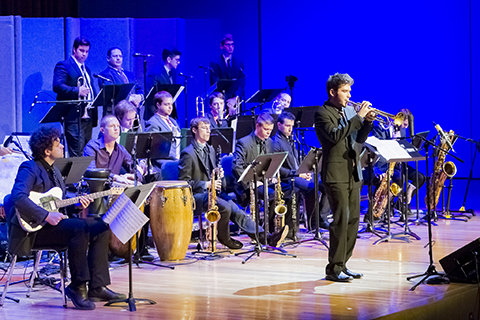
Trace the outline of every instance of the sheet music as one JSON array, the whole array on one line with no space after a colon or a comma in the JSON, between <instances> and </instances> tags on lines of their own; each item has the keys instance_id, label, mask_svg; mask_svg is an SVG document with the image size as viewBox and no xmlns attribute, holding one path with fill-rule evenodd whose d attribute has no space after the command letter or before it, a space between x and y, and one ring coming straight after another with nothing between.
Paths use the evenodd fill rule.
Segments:
<instances>
[{"instance_id":1,"label":"sheet music","mask_svg":"<svg viewBox=\"0 0 480 320\"><path fill-rule=\"evenodd\" d=\"M141 227L150 220L143 212L141 212L125 193L122 193L103 217L104 222L110 225L110 228L117 238L124 244L128 242Z\"/></svg>"},{"instance_id":2,"label":"sheet music","mask_svg":"<svg viewBox=\"0 0 480 320\"><path fill-rule=\"evenodd\" d=\"M185 88L184 86L180 86L180 87L175 96L173 97L172 101L174 104L180 94Z\"/></svg>"},{"instance_id":3,"label":"sheet music","mask_svg":"<svg viewBox=\"0 0 480 320\"><path fill-rule=\"evenodd\" d=\"M388 161L392 159L407 159L412 157L405 149L400 146L396 140L381 140L373 136L369 136L365 142L377 148L377 150L383 158L384 158Z\"/></svg>"},{"instance_id":4,"label":"sheet music","mask_svg":"<svg viewBox=\"0 0 480 320\"><path fill-rule=\"evenodd\" d=\"M249 164L242 173L238 180L238 182L242 182L245 176L252 166L252 164Z\"/></svg>"}]
</instances>

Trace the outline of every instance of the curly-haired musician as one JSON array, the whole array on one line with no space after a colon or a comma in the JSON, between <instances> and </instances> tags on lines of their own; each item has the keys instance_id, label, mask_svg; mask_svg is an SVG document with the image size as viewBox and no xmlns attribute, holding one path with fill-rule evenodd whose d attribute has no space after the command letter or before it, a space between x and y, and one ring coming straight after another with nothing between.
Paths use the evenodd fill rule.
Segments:
<instances>
[{"instance_id":1,"label":"curly-haired musician","mask_svg":"<svg viewBox=\"0 0 480 320\"><path fill-rule=\"evenodd\" d=\"M363 275L349 270L346 265L353 252L358 231L360 211L360 192L362 184L362 173L358 154L355 150L355 143L364 144L372 127L372 123L375 116L368 102L364 101L358 114L353 107L347 106L350 96L351 86L354 80L347 74L337 74L329 77L327 84L328 100L315 112L315 130L323 150L321 177L332 209L333 217L329 230L330 241L329 262L326 268L326 279L331 281L348 282Z\"/></svg>"},{"instance_id":2,"label":"curly-haired musician","mask_svg":"<svg viewBox=\"0 0 480 320\"><path fill-rule=\"evenodd\" d=\"M11 195L12 209L8 212L9 226L9 251L14 254L21 255L29 255L32 248L39 247L67 246L70 271L71 275L71 283L66 289L66 293L77 309L90 310L95 308L93 301L104 301L114 299L125 299L125 295L116 293L106 287L110 282L108 259L108 245L110 237L110 232L108 227L102 220L69 218L61 212L50 212L37 205L29 198L30 192L44 193L54 187L60 187L65 195L65 186L60 171L53 165L56 159L63 157L63 146L59 141L60 133L57 129L43 127L33 133L30 139L30 146L34 160L23 162L19 169ZM33 228L43 226L39 231L26 233L20 225L20 221L15 213L15 209L24 221ZM79 200L85 209L91 202L92 198L83 195Z\"/></svg>"}]
</instances>

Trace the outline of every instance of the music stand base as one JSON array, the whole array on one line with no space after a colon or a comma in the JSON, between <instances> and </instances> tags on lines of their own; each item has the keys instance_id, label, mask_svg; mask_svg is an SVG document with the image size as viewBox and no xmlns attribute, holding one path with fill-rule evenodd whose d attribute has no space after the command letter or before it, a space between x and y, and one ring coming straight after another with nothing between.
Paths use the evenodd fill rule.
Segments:
<instances>
[{"instance_id":1,"label":"music stand base","mask_svg":"<svg viewBox=\"0 0 480 320\"><path fill-rule=\"evenodd\" d=\"M126 299L115 299L107 302L104 306L112 306L119 303L127 303L129 307L129 311L132 312L136 311L136 305L138 304L142 304L155 305L156 303L155 301L148 299L139 299L131 297L130 297Z\"/></svg>"},{"instance_id":2,"label":"music stand base","mask_svg":"<svg viewBox=\"0 0 480 320\"><path fill-rule=\"evenodd\" d=\"M379 232L388 233L388 231L384 229L380 228L377 228L368 220L365 222L366 224L363 228L359 230L357 234L367 233L371 233L374 235L375 235L380 238L383 236L378 233Z\"/></svg>"},{"instance_id":3,"label":"music stand base","mask_svg":"<svg viewBox=\"0 0 480 320\"><path fill-rule=\"evenodd\" d=\"M395 239L404 241L408 243L412 242L406 236L402 237L399 237L400 234L402 234L404 233L396 234L395 235L390 232L385 236L383 238L379 239L372 244L375 245L377 244L385 241L386 242L390 240L394 240Z\"/></svg>"},{"instance_id":4,"label":"music stand base","mask_svg":"<svg viewBox=\"0 0 480 320\"><path fill-rule=\"evenodd\" d=\"M303 243L313 241L317 241L321 244L325 246L328 251L329 249L329 247L325 240L323 238L321 233L317 233L313 238L299 241L298 243Z\"/></svg>"},{"instance_id":5,"label":"music stand base","mask_svg":"<svg viewBox=\"0 0 480 320\"><path fill-rule=\"evenodd\" d=\"M260 256L261 253L267 253L280 255L285 256L289 256L294 258L298 257L296 255L287 253L286 251L280 248L268 246L264 246L256 245L254 249L238 253L235 253L235 256L239 256L245 254L250 254L247 258L242 261L242 264L244 264L249 260L255 255Z\"/></svg>"},{"instance_id":6,"label":"music stand base","mask_svg":"<svg viewBox=\"0 0 480 320\"><path fill-rule=\"evenodd\" d=\"M419 285L427 280L427 284L437 284L441 283L438 279L438 278L442 278L446 275L445 274L437 272L434 265L430 265L427 269L427 271L421 274L412 276L406 278L408 282L409 281L414 278L423 277L423 278L412 287L411 286L410 291L414 291ZM427 279L433 276L436 276L436 280L434 282L433 279ZM444 283L450 283L446 281L445 281Z\"/></svg>"},{"instance_id":7,"label":"music stand base","mask_svg":"<svg viewBox=\"0 0 480 320\"><path fill-rule=\"evenodd\" d=\"M133 262L134 263L135 263L138 268L140 263L152 265L165 268L170 268L168 269L174 270L175 268L174 266L170 266L164 265L150 261L147 261L138 259L134 259Z\"/></svg>"}]
</instances>

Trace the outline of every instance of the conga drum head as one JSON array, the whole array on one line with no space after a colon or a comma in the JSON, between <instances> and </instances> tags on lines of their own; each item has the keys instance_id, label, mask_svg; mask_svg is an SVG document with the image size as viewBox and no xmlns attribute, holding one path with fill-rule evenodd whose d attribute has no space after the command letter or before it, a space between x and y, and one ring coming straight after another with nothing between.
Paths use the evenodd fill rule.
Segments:
<instances>
[{"instance_id":1,"label":"conga drum head","mask_svg":"<svg viewBox=\"0 0 480 320\"><path fill-rule=\"evenodd\" d=\"M85 172L84 175L85 178L93 178L108 179L110 175L110 169L100 168L96 168L98 169L90 169Z\"/></svg>"}]
</instances>

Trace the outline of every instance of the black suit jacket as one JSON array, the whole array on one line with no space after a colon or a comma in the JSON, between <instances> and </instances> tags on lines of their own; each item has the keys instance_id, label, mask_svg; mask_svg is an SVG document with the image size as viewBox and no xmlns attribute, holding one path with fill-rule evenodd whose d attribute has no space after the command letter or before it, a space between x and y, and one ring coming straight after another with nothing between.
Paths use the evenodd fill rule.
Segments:
<instances>
[{"instance_id":1,"label":"black suit jacket","mask_svg":"<svg viewBox=\"0 0 480 320\"><path fill-rule=\"evenodd\" d=\"M353 176L356 182L360 182L362 178L361 166L359 160L360 150L361 145L365 142L372 127L372 124L366 121L362 121L361 117L356 114L355 110L351 107L344 108L345 115L348 120L345 125L341 120L341 116L337 109L327 101L315 112L315 130L322 147L323 152L321 176L322 181L326 183L348 183ZM354 175L354 166L356 170Z\"/></svg>"},{"instance_id":2,"label":"black suit jacket","mask_svg":"<svg viewBox=\"0 0 480 320\"><path fill-rule=\"evenodd\" d=\"M288 138L278 130L276 134L272 139L272 144L273 152L288 152L287 157L283 163L280 169L280 174L282 179L286 179L290 175L294 173L298 168L298 162L296 159L296 150L293 149Z\"/></svg>"},{"instance_id":3,"label":"black suit jacket","mask_svg":"<svg viewBox=\"0 0 480 320\"><path fill-rule=\"evenodd\" d=\"M19 255L28 255L33 246L35 238L35 233L28 233L21 229L19 222L15 213L15 209L17 209L23 220L27 222L30 226L34 228L40 225L45 225L48 211L38 206L32 201L28 197L31 191L43 193L54 187L44 166L38 161L31 160L22 163L19 168L11 194L10 199L12 207L7 213L7 218L11 227L9 230L9 249L11 253L15 253ZM54 167L57 177L62 176L58 168ZM64 192L65 186L62 179L60 179L61 187Z\"/></svg>"},{"instance_id":4,"label":"black suit jacket","mask_svg":"<svg viewBox=\"0 0 480 320\"><path fill-rule=\"evenodd\" d=\"M53 90L57 95L57 100L76 100L80 97L78 95L79 91L77 85L78 78L82 76L81 70L80 69L71 55L67 60L61 61L57 63L54 70L53 85ZM76 105L69 105L70 109L66 117L66 122L74 123L78 121L76 107ZM88 111L94 127L97 125L98 117L98 111L96 107ZM85 64L85 68L90 78L90 84L93 91L92 98L95 98L97 91L93 80L93 76L89 68ZM83 115L83 111L82 109L81 115Z\"/></svg>"},{"instance_id":5,"label":"black suit jacket","mask_svg":"<svg viewBox=\"0 0 480 320\"><path fill-rule=\"evenodd\" d=\"M227 100L236 95L237 96L242 97L243 95L245 84L245 78L246 76L242 70L245 70L244 64L242 60L238 59L235 55L232 55L232 64L231 68L227 68L223 55L221 55L218 59L210 63L210 85L213 85L217 80L222 79L235 79L240 80L240 85L235 91L231 93L227 93L225 98Z\"/></svg>"},{"instance_id":6,"label":"black suit jacket","mask_svg":"<svg viewBox=\"0 0 480 320\"><path fill-rule=\"evenodd\" d=\"M177 84L177 71L174 69L172 69L172 83L168 74L163 63L162 63L160 67L152 73L148 75L147 82L147 87L151 89L157 85L164 84ZM145 109L144 119L150 119L156 111L155 105L151 106L147 105ZM176 107L174 103L172 112L171 117L175 119L179 119L178 118ZM159 90L155 90L156 93Z\"/></svg>"},{"instance_id":7,"label":"black suit jacket","mask_svg":"<svg viewBox=\"0 0 480 320\"><path fill-rule=\"evenodd\" d=\"M257 145L256 141L256 137L254 131L251 134L244 137L237 141L233 157L233 161L232 172L237 181L243 172L247 167L249 163L256 159L259 154ZM272 140L268 137L265 142L266 153L272 153ZM242 182L242 185L245 190L249 188L248 183Z\"/></svg>"}]
</instances>

